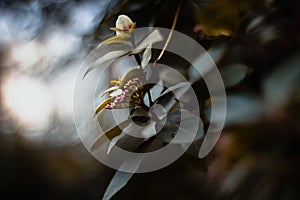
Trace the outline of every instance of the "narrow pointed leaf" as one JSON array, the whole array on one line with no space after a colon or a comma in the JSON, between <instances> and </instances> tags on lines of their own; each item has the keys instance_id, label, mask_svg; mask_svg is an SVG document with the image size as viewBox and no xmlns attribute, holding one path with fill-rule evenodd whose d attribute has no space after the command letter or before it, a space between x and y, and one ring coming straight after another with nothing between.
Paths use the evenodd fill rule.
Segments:
<instances>
[{"instance_id":1,"label":"narrow pointed leaf","mask_svg":"<svg viewBox=\"0 0 300 200\"><path fill-rule=\"evenodd\" d=\"M117 192L125 186L134 174L132 173L125 172L121 171L117 171L113 178L112 179L106 191L102 200L108 200L112 198Z\"/></svg>"},{"instance_id":2,"label":"narrow pointed leaf","mask_svg":"<svg viewBox=\"0 0 300 200\"><path fill-rule=\"evenodd\" d=\"M138 155L134 154L134 156L132 155L125 160L122 164L119 170L121 170L116 172L105 192L102 200L108 200L112 198L117 192L125 186L132 177L136 171L139 167L142 160L143 160L144 156L143 154ZM131 173L122 171L122 169L127 171L131 171L129 172Z\"/></svg>"},{"instance_id":3,"label":"narrow pointed leaf","mask_svg":"<svg viewBox=\"0 0 300 200\"><path fill-rule=\"evenodd\" d=\"M111 150L119 140L125 136L126 134L127 133L123 132L121 134L113 138L109 144L107 152L107 154L109 154Z\"/></svg>"},{"instance_id":4,"label":"narrow pointed leaf","mask_svg":"<svg viewBox=\"0 0 300 200\"><path fill-rule=\"evenodd\" d=\"M116 50L118 51L113 51L106 54L95 61L88 69L85 73L83 77L83 78L91 71L101 64L110 60L114 59L119 58L128 54L130 52L127 50Z\"/></svg>"},{"instance_id":5,"label":"narrow pointed leaf","mask_svg":"<svg viewBox=\"0 0 300 200\"><path fill-rule=\"evenodd\" d=\"M300 52L294 55L287 61L279 65L277 69L273 72L264 80L263 85L264 98L268 106L266 108L268 112L273 111L278 108L278 106L282 105L287 103L288 99L295 95L295 91L299 91L300 70L299 66L300 66Z\"/></svg>"},{"instance_id":6,"label":"narrow pointed leaf","mask_svg":"<svg viewBox=\"0 0 300 200\"><path fill-rule=\"evenodd\" d=\"M120 87L116 86L114 86L110 88L105 91L100 95L101 97L105 95L106 94L110 93L118 89Z\"/></svg>"},{"instance_id":7,"label":"narrow pointed leaf","mask_svg":"<svg viewBox=\"0 0 300 200\"><path fill-rule=\"evenodd\" d=\"M97 138L91 146L91 151L93 151L95 150L107 142L107 139L111 140L122 133L122 129L124 129L130 122L129 120L125 120L125 121L119 124L105 132L105 133Z\"/></svg>"},{"instance_id":8,"label":"narrow pointed leaf","mask_svg":"<svg viewBox=\"0 0 300 200\"><path fill-rule=\"evenodd\" d=\"M159 104L163 105L167 113L169 113L172 108L174 108L178 102L177 98L178 99L181 99L191 87L190 83L188 82L181 82L170 87L162 93L158 99L156 100Z\"/></svg>"},{"instance_id":9,"label":"narrow pointed leaf","mask_svg":"<svg viewBox=\"0 0 300 200\"><path fill-rule=\"evenodd\" d=\"M191 87L190 83L188 82L181 82L168 88L159 96L161 97L171 92L174 92L179 89Z\"/></svg>"},{"instance_id":10,"label":"narrow pointed leaf","mask_svg":"<svg viewBox=\"0 0 300 200\"><path fill-rule=\"evenodd\" d=\"M148 64L152 56L151 53L152 43L150 43L148 47L146 49L143 54L142 61L141 65L142 65L143 68L145 68Z\"/></svg>"},{"instance_id":11,"label":"narrow pointed leaf","mask_svg":"<svg viewBox=\"0 0 300 200\"><path fill-rule=\"evenodd\" d=\"M122 32L123 30L122 29L113 27L114 28L110 28L110 30Z\"/></svg>"},{"instance_id":12,"label":"narrow pointed leaf","mask_svg":"<svg viewBox=\"0 0 300 200\"><path fill-rule=\"evenodd\" d=\"M226 87L230 87L235 85L242 81L245 78L249 68L243 65L239 64L233 64L235 65L228 66L221 70L221 73L224 84Z\"/></svg>"},{"instance_id":13,"label":"narrow pointed leaf","mask_svg":"<svg viewBox=\"0 0 300 200\"><path fill-rule=\"evenodd\" d=\"M130 31L131 31L136 28L136 22L134 22L131 26L129 30Z\"/></svg>"},{"instance_id":14,"label":"narrow pointed leaf","mask_svg":"<svg viewBox=\"0 0 300 200\"><path fill-rule=\"evenodd\" d=\"M155 44L153 43L159 42L163 40L163 37L160 32L156 29L145 38L132 52L132 54L136 54L141 52L141 51L146 48L151 44Z\"/></svg>"},{"instance_id":15,"label":"narrow pointed leaf","mask_svg":"<svg viewBox=\"0 0 300 200\"><path fill-rule=\"evenodd\" d=\"M115 80L111 80L110 83L114 85L119 85L120 83L120 81Z\"/></svg>"},{"instance_id":16,"label":"narrow pointed leaf","mask_svg":"<svg viewBox=\"0 0 300 200\"><path fill-rule=\"evenodd\" d=\"M114 91L109 95L112 97L116 96L121 95L123 91L120 89L118 89Z\"/></svg>"},{"instance_id":17,"label":"narrow pointed leaf","mask_svg":"<svg viewBox=\"0 0 300 200\"><path fill-rule=\"evenodd\" d=\"M226 115L225 126L230 126L239 124L252 122L259 119L262 115L263 110L262 109L262 104L260 100L256 97L249 94L242 94L238 95L228 95L226 98L227 104L226 111ZM204 110L204 112L207 118L212 120L211 117L211 106L207 106ZM212 121L209 123L218 123L224 119L220 117L217 117L222 115L220 114L216 114ZM216 97L211 100L212 101L218 101L220 100ZM218 112L220 111L215 111Z\"/></svg>"},{"instance_id":18,"label":"narrow pointed leaf","mask_svg":"<svg viewBox=\"0 0 300 200\"><path fill-rule=\"evenodd\" d=\"M152 100L153 101L157 100L162 92L164 88L162 81L160 80L159 82L150 89L150 92Z\"/></svg>"},{"instance_id":19,"label":"narrow pointed leaf","mask_svg":"<svg viewBox=\"0 0 300 200\"><path fill-rule=\"evenodd\" d=\"M165 124L163 124L164 127L163 128L157 135L158 138L165 142L180 143L185 143L187 142L195 135L193 139L196 140L200 139L204 134L204 130L202 121L199 116L196 115L187 110L182 109L180 110L176 110L167 116L167 120ZM158 126L162 126L162 125L162 124L157 123L157 128L162 129ZM181 134L177 134L178 132L179 130Z\"/></svg>"},{"instance_id":20,"label":"narrow pointed leaf","mask_svg":"<svg viewBox=\"0 0 300 200\"><path fill-rule=\"evenodd\" d=\"M117 43L121 43L125 42L129 40L130 36L128 33L123 33L125 34L116 35L118 36L113 36L105 40L99 44L96 48L99 49L102 45L107 44Z\"/></svg>"},{"instance_id":21,"label":"narrow pointed leaf","mask_svg":"<svg viewBox=\"0 0 300 200\"><path fill-rule=\"evenodd\" d=\"M129 71L125 74L124 74L120 83L120 86L124 86L128 81L134 78L139 77L139 78L144 76L144 71L140 69L136 68L134 69L133 69Z\"/></svg>"},{"instance_id":22,"label":"narrow pointed leaf","mask_svg":"<svg viewBox=\"0 0 300 200\"><path fill-rule=\"evenodd\" d=\"M94 113L94 117L103 109L104 109L106 105L110 102L112 98L109 98L107 99L99 105L96 109Z\"/></svg>"},{"instance_id":23,"label":"narrow pointed leaf","mask_svg":"<svg viewBox=\"0 0 300 200\"><path fill-rule=\"evenodd\" d=\"M219 46L211 49L206 53L201 54L193 63L193 68L192 66L189 70L189 80L192 84L193 83L198 80L201 79L201 76L206 74L208 72L214 68L214 63L216 63L221 59L225 52L225 49L227 49L223 46Z\"/></svg>"}]
</instances>

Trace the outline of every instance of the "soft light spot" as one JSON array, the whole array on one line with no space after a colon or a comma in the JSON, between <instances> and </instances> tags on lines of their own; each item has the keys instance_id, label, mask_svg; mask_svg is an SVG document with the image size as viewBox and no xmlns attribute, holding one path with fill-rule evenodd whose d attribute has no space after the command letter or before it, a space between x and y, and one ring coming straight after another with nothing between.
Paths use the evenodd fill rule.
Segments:
<instances>
[{"instance_id":1,"label":"soft light spot","mask_svg":"<svg viewBox=\"0 0 300 200\"><path fill-rule=\"evenodd\" d=\"M69 119L72 117L73 111L73 90L77 73L77 70L74 68L73 70L72 68L60 74L53 80L50 86L52 92L52 96L55 97L53 100L56 111L57 114L59 118L65 120L65 119Z\"/></svg>"},{"instance_id":2,"label":"soft light spot","mask_svg":"<svg viewBox=\"0 0 300 200\"><path fill-rule=\"evenodd\" d=\"M80 45L80 39L75 36L69 33L64 33L63 30L61 31L55 31L48 36L48 40L46 42L46 47L50 55L51 55L56 58L61 58L72 53L75 53L78 49Z\"/></svg>"},{"instance_id":3,"label":"soft light spot","mask_svg":"<svg viewBox=\"0 0 300 200\"><path fill-rule=\"evenodd\" d=\"M20 123L22 127L29 131L41 131L46 129L49 125L51 119L52 109L52 100L47 87L41 82L36 80L18 76L16 77L10 77L4 84L2 89L3 89L4 104L9 113Z\"/></svg>"},{"instance_id":4,"label":"soft light spot","mask_svg":"<svg viewBox=\"0 0 300 200\"><path fill-rule=\"evenodd\" d=\"M12 49L10 53L10 59L8 64L11 65L15 65L21 69L24 70L37 70L39 71L45 69L48 60L47 53L45 50L44 46L43 46L39 43L35 41L31 41L26 43L22 44L15 45Z\"/></svg>"}]
</instances>

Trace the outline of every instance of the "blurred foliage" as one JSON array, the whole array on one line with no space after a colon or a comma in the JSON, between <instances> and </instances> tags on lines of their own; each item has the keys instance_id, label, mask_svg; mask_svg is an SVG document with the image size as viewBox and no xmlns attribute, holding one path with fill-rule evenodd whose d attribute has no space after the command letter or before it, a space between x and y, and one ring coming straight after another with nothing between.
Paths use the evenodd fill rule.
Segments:
<instances>
[{"instance_id":1,"label":"blurred foliage","mask_svg":"<svg viewBox=\"0 0 300 200\"><path fill-rule=\"evenodd\" d=\"M300 134L299 122L300 102L299 86L300 78L299 66L300 38L300 2L296 0L235 1L231 0L184 0L175 29L188 35L205 47L215 60L227 87L228 105L228 112L225 129L215 149L206 159L200 160L189 155L185 155L168 167L153 173L135 175L128 183L113 199L259 199L299 199L300 160L299 156ZM90 160L83 165L79 164L77 159L87 157L88 153L83 150L83 155L78 155L77 147L62 147L56 149L22 143L23 139L1 135L1 187L9 192L0 194L6 198L30 197L34 199L84 199L99 199L112 176L112 171ZM125 0L127 1L112 0L106 5L105 16L94 30L83 36L90 49L115 33L108 28L113 27L118 15L125 14L135 21L139 27L148 26L171 27L179 0ZM209 107L211 101L218 100L210 96L202 79L192 84L198 96L204 129L208 129ZM174 60L172 55L166 52L160 62L170 65L188 77L194 74L188 70L188 65L180 60ZM61 24L67 19L62 9L68 6L68 1L53 1L47 0L43 9L50 15L57 7L61 10L57 20ZM17 1L13 3L5 0L1 5L14 7L14 4L27 4L32 1ZM213 50L224 48L215 58ZM153 58L161 52L153 50Z\"/></svg>"}]
</instances>

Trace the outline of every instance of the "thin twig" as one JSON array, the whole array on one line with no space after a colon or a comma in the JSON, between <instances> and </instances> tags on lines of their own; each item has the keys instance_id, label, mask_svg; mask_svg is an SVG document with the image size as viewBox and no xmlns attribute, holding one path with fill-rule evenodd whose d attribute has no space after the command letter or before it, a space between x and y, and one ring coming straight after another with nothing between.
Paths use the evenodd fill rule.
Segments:
<instances>
[{"instance_id":1,"label":"thin twig","mask_svg":"<svg viewBox=\"0 0 300 200\"><path fill-rule=\"evenodd\" d=\"M182 4L182 0L180 0L176 10L175 15L174 17L172 26L166 41L162 50L158 57L154 62L153 65L155 66L158 61L160 60L164 53L170 41L176 25L180 10Z\"/></svg>"}]
</instances>

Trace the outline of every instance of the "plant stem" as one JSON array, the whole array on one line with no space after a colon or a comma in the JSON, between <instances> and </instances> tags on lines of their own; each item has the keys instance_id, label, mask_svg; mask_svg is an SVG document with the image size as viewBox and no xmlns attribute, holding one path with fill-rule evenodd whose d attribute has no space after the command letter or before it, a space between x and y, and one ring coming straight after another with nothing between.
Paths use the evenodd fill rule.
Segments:
<instances>
[{"instance_id":1,"label":"plant stem","mask_svg":"<svg viewBox=\"0 0 300 200\"><path fill-rule=\"evenodd\" d=\"M166 41L166 43L165 43L163 48L157 59L154 61L153 65L154 67L159 60L160 60L164 53L169 43L175 28L179 14L182 3L182 0L180 0L176 10L175 15L174 17L172 26Z\"/></svg>"},{"instance_id":2,"label":"plant stem","mask_svg":"<svg viewBox=\"0 0 300 200\"><path fill-rule=\"evenodd\" d=\"M143 69L141 64L142 62L140 57L139 54L134 54L135 59L138 64L139 68L142 69ZM150 92L148 89L147 93L149 97L150 108L153 104L153 103ZM131 42L134 49L136 46L134 40L131 38ZM145 110L145 107L144 108Z\"/></svg>"}]
</instances>

